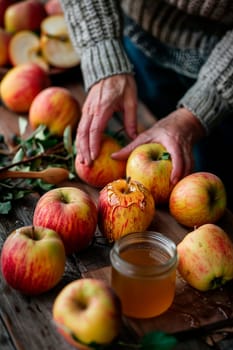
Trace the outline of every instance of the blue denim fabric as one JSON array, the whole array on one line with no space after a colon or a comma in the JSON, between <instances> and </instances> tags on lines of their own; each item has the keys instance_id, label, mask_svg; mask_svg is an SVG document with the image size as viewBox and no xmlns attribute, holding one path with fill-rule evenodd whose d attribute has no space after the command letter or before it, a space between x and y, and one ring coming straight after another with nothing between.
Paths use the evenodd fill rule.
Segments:
<instances>
[{"instance_id":1,"label":"blue denim fabric","mask_svg":"<svg viewBox=\"0 0 233 350\"><path fill-rule=\"evenodd\" d=\"M157 62L147 56L135 46L126 36L124 39L124 46L129 58L134 66L135 77L137 84L139 97L158 119L167 115L176 109L177 103L182 96L196 80L185 76L171 70L159 66ZM233 158L233 114L231 118L225 119L211 134L196 145L194 151L195 167L194 171L209 171L214 173L222 179L226 187L228 196L228 207L233 211L233 171L230 169Z\"/></svg>"}]
</instances>

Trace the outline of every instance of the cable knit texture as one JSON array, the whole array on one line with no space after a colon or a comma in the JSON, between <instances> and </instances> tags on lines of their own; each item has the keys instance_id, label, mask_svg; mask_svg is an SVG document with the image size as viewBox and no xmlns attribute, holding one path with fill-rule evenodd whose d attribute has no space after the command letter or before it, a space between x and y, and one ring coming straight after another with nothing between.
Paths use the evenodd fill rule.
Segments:
<instances>
[{"instance_id":1,"label":"cable knit texture","mask_svg":"<svg viewBox=\"0 0 233 350\"><path fill-rule=\"evenodd\" d=\"M101 0L60 0L64 10L69 31L74 46L81 56L81 66L86 90L101 79L112 75L125 73L133 74L133 67L126 55L122 43L122 35L127 35L148 57L152 57L159 65L171 68L179 73L196 79L196 83L191 87L179 102L177 106L184 106L194 113L201 122L208 132L225 117L233 113L233 0L227 0Z\"/></svg>"}]
</instances>

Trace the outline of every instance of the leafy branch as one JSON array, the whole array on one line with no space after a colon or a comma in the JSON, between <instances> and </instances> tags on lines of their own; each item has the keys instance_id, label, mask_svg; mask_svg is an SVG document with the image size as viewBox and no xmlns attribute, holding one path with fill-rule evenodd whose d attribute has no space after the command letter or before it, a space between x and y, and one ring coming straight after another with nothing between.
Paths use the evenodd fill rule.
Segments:
<instances>
[{"instance_id":1,"label":"leafy branch","mask_svg":"<svg viewBox=\"0 0 233 350\"><path fill-rule=\"evenodd\" d=\"M3 135L0 136L0 174L8 169L24 171L38 171L43 170L52 165L55 167L62 167L69 170L69 178L72 179L75 177L75 167L74 165L76 152L73 143L71 129L69 125L65 130L62 138L49 133L48 129L42 124L25 139L24 134L27 124L24 118L19 117L19 135L15 136L16 145L14 147L6 142ZM41 194L56 186L55 185L46 183L39 179L9 179L0 180L0 214L8 214L12 208L14 201L22 198L31 193L36 192Z\"/></svg>"}]
</instances>

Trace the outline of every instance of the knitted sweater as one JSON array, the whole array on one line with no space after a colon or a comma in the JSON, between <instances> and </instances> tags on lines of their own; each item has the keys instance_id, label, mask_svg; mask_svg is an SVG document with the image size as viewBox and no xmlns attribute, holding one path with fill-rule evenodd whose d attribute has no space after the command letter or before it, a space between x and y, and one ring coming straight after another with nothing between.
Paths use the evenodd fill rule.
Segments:
<instances>
[{"instance_id":1,"label":"knitted sweater","mask_svg":"<svg viewBox=\"0 0 233 350\"><path fill-rule=\"evenodd\" d=\"M122 43L123 32L140 48L149 56L157 58L158 64L169 67L185 75L195 78L196 82L187 92L179 102L177 106L183 106L190 110L201 121L207 132L225 117L233 113L233 0L227 0L92 0L61 0L71 38L74 46L81 56L81 66L86 90L101 79L112 75L126 73L133 74L133 68L124 50Z\"/></svg>"}]
</instances>

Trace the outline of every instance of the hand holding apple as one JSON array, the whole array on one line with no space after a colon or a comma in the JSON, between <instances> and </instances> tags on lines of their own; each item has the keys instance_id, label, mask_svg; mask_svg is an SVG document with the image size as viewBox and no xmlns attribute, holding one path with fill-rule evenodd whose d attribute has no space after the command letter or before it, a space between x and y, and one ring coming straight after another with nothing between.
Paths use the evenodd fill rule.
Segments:
<instances>
[{"instance_id":1,"label":"hand holding apple","mask_svg":"<svg viewBox=\"0 0 233 350\"><path fill-rule=\"evenodd\" d=\"M101 233L106 237L109 242L113 242L122 236L128 233L145 231L151 223L155 214L155 206L153 197L150 191L142 184L134 180L119 179L109 183L100 191L98 203L98 223Z\"/></svg>"},{"instance_id":2,"label":"hand holding apple","mask_svg":"<svg viewBox=\"0 0 233 350\"><path fill-rule=\"evenodd\" d=\"M161 144L155 143L149 143L138 146L134 149L129 156L126 167L126 176L131 178L140 182L150 190L154 198L156 205L168 203L170 194L172 188L170 182L170 177L172 168L172 164L171 159L169 154L166 150Z\"/></svg>"},{"instance_id":3,"label":"hand holding apple","mask_svg":"<svg viewBox=\"0 0 233 350\"><path fill-rule=\"evenodd\" d=\"M121 305L118 298L110 286L103 281L96 279L86 279L75 280L64 287L55 300L53 307L53 318L58 330L65 338L68 342L79 349L93 349L92 344L96 344L105 346L111 343L118 335L121 325Z\"/></svg>"},{"instance_id":4,"label":"hand holding apple","mask_svg":"<svg viewBox=\"0 0 233 350\"><path fill-rule=\"evenodd\" d=\"M185 280L193 287L201 291L205 291L217 288L233 278L233 244L231 240L224 230L215 224L204 224L195 230L187 234L182 241L178 244L177 248L179 259L178 270Z\"/></svg>"},{"instance_id":5,"label":"hand holding apple","mask_svg":"<svg viewBox=\"0 0 233 350\"><path fill-rule=\"evenodd\" d=\"M1 255L1 267L2 273L7 283L16 290L28 295L34 295L43 293L54 287L61 279L64 272L66 259L64 246L58 234L53 230L40 227L30 226L25 226L17 229L8 236L3 245Z\"/></svg>"},{"instance_id":6,"label":"hand holding apple","mask_svg":"<svg viewBox=\"0 0 233 350\"><path fill-rule=\"evenodd\" d=\"M175 219L181 224L188 227L193 227L202 225L208 223L215 223L220 219L226 210L227 198L226 191L223 183L219 177L214 174L207 172L196 172L185 177L178 182L173 189L170 195L169 204L170 212Z\"/></svg>"},{"instance_id":7,"label":"hand holding apple","mask_svg":"<svg viewBox=\"0 0 233 350\"><path fill-rule=\"evenodd\" d=\"M33 218L33 224L36 226L43 226L55 230L61 237L65 247L66 253L68 255L86 248L91 242L94 236L97 224L97 209L96 205L88 193L74 187L63 187L50 190L40 197L35 208Z\"/></svg>"},{"instance_id":8,"label":"hand holding apple","mask_svg":"<svg viewBox=\"0 0 233 350\"><path fill-rule=\"evenodd\" d=\"M87 165L79 162L78 153L76 157L75 162L75 166L76 172L80 179L92 186L98 188L102 188L110 182L121 178L125 178L126 161L122 160L115 160L111 158L111 154L119 150L121 146L117 140L112 137L107 135L103 135L101 146L100 154L96 159L91 165Z\"/></svg>"}]
</instances>

